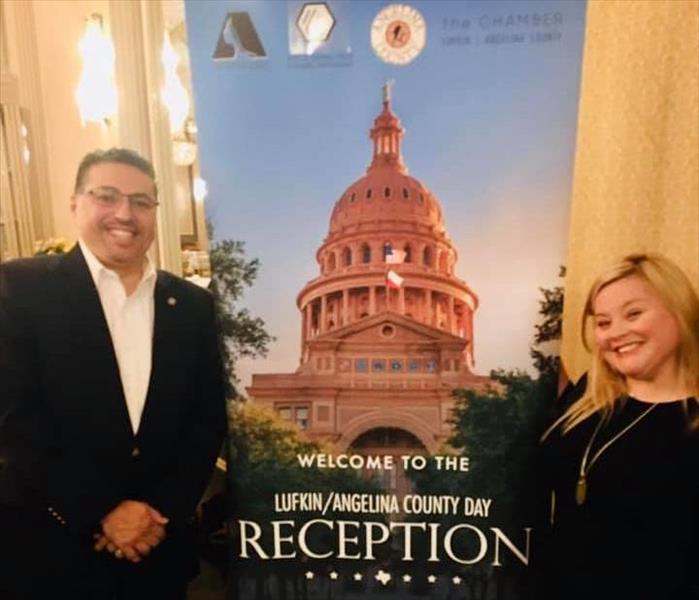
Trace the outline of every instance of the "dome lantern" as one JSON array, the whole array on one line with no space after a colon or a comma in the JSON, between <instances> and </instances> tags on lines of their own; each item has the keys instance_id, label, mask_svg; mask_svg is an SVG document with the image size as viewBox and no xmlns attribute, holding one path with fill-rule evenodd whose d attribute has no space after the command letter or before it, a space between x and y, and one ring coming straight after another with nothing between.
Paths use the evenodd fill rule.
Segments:
<instances>
[{"instance_id":1,"label":"dome lantern","mask_svg":"<svg viewBox=\"0 0 699 600\"><path fill-rule=\"evenodd\" d=\"M373 127L370 132L370 137L374 143L374 152L372 161L367 172L384 167L392 168L402 173L408 173L402 158L400 145L404 132L397 116L392 112L390 102L390 81L383 85L383 109L380 115L375 119Z\"/></svg>"}]
</instances>

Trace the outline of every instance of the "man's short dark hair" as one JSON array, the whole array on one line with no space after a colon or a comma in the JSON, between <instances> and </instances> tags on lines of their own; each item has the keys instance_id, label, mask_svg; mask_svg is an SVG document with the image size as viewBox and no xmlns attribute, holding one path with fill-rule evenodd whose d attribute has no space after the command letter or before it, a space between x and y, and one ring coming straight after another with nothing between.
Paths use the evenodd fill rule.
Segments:
<instances>
[{"instance_id":1,"label":"man's short dark hair","mask_svg":"<svg viewBox=\"0 0 699 600\"><path fill-rule=\"evenodd\" d=\"M92 166L105 163L118 163L132 166L151 178L155 183L155 171L151 162L135 151L127 148L118 148L114 147L107 150L95 150L84 156L80 163L77 171L74 189L74 193L80 192L82 188L86 174Z\"/></svg>"}]
</instances>

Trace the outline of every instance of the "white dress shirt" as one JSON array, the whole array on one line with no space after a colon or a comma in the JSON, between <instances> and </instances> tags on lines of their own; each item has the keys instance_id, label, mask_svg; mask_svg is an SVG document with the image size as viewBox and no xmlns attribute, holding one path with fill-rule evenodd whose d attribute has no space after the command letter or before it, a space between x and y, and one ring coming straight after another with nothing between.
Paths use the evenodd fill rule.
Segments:
<instances>
[{"instance_id":1,"label":"white dress shirt","mask_svg":"<svg viewBox=\"0 0 699 600\"><path fill-rule=\"evenodd\" d=\"M152 346L154 319L154 289L156 278L156 271L151 261L147 257L142 279L132 294L128 296L119 276L116 272L106 268L89 249L82 239L78 242L85 258L100 299L109 329L118 364L119 371L132 429L134 434L138 431L148 391L152 362Z\"/></svg>"}]
</instances>

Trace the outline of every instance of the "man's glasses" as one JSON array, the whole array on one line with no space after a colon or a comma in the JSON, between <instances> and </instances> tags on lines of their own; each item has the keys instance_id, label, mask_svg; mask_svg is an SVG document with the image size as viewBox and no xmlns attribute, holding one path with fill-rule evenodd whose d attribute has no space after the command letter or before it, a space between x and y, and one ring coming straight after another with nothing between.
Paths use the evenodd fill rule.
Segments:
<instances>
[{"instance_id":1,"label":"man's glasses","mask_svg":"<svg viewBox=\"0 0 699 600\"><path fill-rule=\"evenodd\" d=\"M84 194L88 195L98 204L106 208L114 208L121 202L123 198L127 199L132 209L136 211L145 212L152 211L159 203L148 195L144 193L138 193L128 194L122 193L119 189L111 187L99 187L85 191Z\"/></svg>"}]
</instances>

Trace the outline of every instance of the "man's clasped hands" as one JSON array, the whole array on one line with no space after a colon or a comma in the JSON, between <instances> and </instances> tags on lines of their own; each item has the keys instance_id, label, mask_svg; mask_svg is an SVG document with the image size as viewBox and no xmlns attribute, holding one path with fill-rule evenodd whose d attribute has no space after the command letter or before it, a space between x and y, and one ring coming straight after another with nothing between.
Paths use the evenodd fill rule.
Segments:
<instances>
[{"instance_id":1,"label":"man's clasped hands","mask_svg":"<svg viewBox=\"0 0 699 600\"><path fill-rule=\"evenodd\" d=\"M94 549L98 551L107 550L119 558L124 558L137 564L145 557L164 539L166 534L165 527L169 520L158 511L144 502L132 500L124 500L101 520L102 532L95 534L95 542Z\"/></svg>"}]
</instances>

